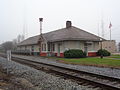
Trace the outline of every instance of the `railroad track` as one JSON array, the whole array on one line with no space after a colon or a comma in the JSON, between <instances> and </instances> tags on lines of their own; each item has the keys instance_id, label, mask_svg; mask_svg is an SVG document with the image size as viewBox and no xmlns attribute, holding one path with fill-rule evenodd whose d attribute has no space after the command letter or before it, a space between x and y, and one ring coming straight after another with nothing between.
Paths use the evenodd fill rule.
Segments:
<instances>
[{"instance_id":1,"label":"railroad track","mask_svg":"<svg viewBox=\"0 0 120 90\"><path fill-rule=\"evenodd\" d=\"M49 73L52 73L56 75L63 76L64 78L68 78L73 80L76 81L77 81L77 83L84 85L93 86L95 88L99 88L101 90L120 90L120 79L113 77L101 75L88 72L77 70L69 68L63 67L64 66L59 66L51 64L49 64L41 62L33 61L26 59L16 57L12 57L12 59L13 61L18 62L22 64L24 64L39 70L45 71ZM1 55L0 53L0 56L5 57L6 57L5 55Z\"/></svg>"}]
</instances>

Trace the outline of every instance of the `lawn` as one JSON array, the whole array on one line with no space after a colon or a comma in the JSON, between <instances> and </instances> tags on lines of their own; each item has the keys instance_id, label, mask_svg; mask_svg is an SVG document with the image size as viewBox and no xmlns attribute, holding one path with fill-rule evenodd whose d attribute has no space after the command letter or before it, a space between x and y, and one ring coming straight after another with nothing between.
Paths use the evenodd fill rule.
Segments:
<instances>
[{"instance_id":1,"label":"lawn","mask_svg":"<svg viewBox=\"0 0 120 90\"><path fill-rule=\"evenodd\" d=\"M112 58L115 58L120 59L120 55L112 55L108 57Z\"/></svg>"},{"instance_id":2,"label":"lawn","mask_svg":"<svg viewBox=\"0 0 120 90\"><path fill-rule=\"evenodd\" d=\"M74 59L60 58L56 59L59 60L61 62L65 63L74 64L87 65L98 66L102 67L100 66L105 67L109 67L120 68L120 60L117 60L108 58L104 58L102 59L98 57L91 57L87 58L84 58Z\"/></svg>"}]
</instances>

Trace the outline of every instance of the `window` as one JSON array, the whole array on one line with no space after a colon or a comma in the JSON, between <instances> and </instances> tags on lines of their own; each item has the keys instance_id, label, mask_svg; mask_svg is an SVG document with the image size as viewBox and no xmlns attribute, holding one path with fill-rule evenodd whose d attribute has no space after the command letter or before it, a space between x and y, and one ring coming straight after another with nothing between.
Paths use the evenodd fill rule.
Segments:
<instances>
[{"instance_id":1,"label":"window","mask_svg":"<svg viewBox=\"0 0 120 90\"><path fill-rule=\"evenodd\" d=\"M44 44L44 51L46 51L46 44Z\"/></svg>"},{"instance_id":2,"label":"window","mask_svg":"<svg viewBox=\"0 0 120 90\"><path fill-rule=\"evenodd\" d=\"M27 50L27 46L25 46L25 50Z\"/></svg>"},{"instance_id":3,"label":"window","mask_svg":"<svg viewBox=\"0 0 120 90\"><path fill-rule=\"evenodd\" d=\"M31 46L31 51L34 51L34 46Z\"/></svg>"},{"instance_id":4,"label":"window","mask_svg":"<svg viewBox=\"0 0 120 90\"><path fill-rule=\"evenodd\" d=\"M55 51L55 44L52 44L52 51Z\"/></svg>"},{"instance_id":5,"label":"window","mask_svg":"<svg viewBox=\"0 0 120 90\"><path fill-rule=\"evenodd\" d=\"M42 44L42 51L46 51L46 44Z\"/></svg>"},{"instance_id":6,"label":"window","mask_svg":"<svg viewBox=\"0 0 120 90\"><path fill-rule=\"evenodd\" d=\"M55 51L55 44L49 43L48 44L48 51Z\"/></svg>"},{"instance_id":7,"label":"window","mask_svg":"<svg viewBox=\"0 0 120 90\"><path fill-rule=\"evenodd\" d=\"M21 51L21 46L20 49Z\"/></svg>"},{"instance_id":8,"label":"window","mask_svg":"<svg viewBox=\"0 0 120 90\"><path fill-rule=\"evenodd\" d=\"M48 45L48 51L50 51L50 42Z\"/></svg>"}]
</instances>

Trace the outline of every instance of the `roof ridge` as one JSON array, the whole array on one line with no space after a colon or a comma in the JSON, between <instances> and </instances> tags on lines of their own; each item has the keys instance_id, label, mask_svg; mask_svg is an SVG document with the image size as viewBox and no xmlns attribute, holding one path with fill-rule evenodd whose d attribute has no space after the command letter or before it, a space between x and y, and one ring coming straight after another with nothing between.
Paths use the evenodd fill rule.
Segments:
<instances>
[{"instance_id":1,"label":"roof ridge","mask_svg":"<svg viewBox=\"0 0 120 90\"><path fill-rule=\"evenodd\" d=\"M84 30L74 26L73 27L78 29L84 32L88 33L97 37L102 38L94 34Z\"/></svg>"}]
</instances>

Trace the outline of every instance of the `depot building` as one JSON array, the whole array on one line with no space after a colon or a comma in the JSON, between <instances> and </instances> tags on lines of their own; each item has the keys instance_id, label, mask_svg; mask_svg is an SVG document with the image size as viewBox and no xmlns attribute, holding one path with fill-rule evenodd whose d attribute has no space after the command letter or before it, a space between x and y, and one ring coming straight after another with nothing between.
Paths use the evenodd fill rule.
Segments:
<instances>
[{"instance_id":1,"label":"depot building","mask_svg":"<svg viewBox=\"0 0 120 90\"><path fill-rule=\"evenodd\" d=\"M80 49L86 52L87 52L88 57L89 56L96 56L96 53L99 48L100 37L97 36L84 30L80 29L76 27L72 26L72 22L71 21L67 21L66 23L66 27L64 28L63 28L50 32L35 36L29 38L19 43L17 47L17 50L22 50L20 51L29 50L33 55L48 56L53 56L64 57L64 52L65 50L74 49Z\"/></svg>"}]
</instances>

